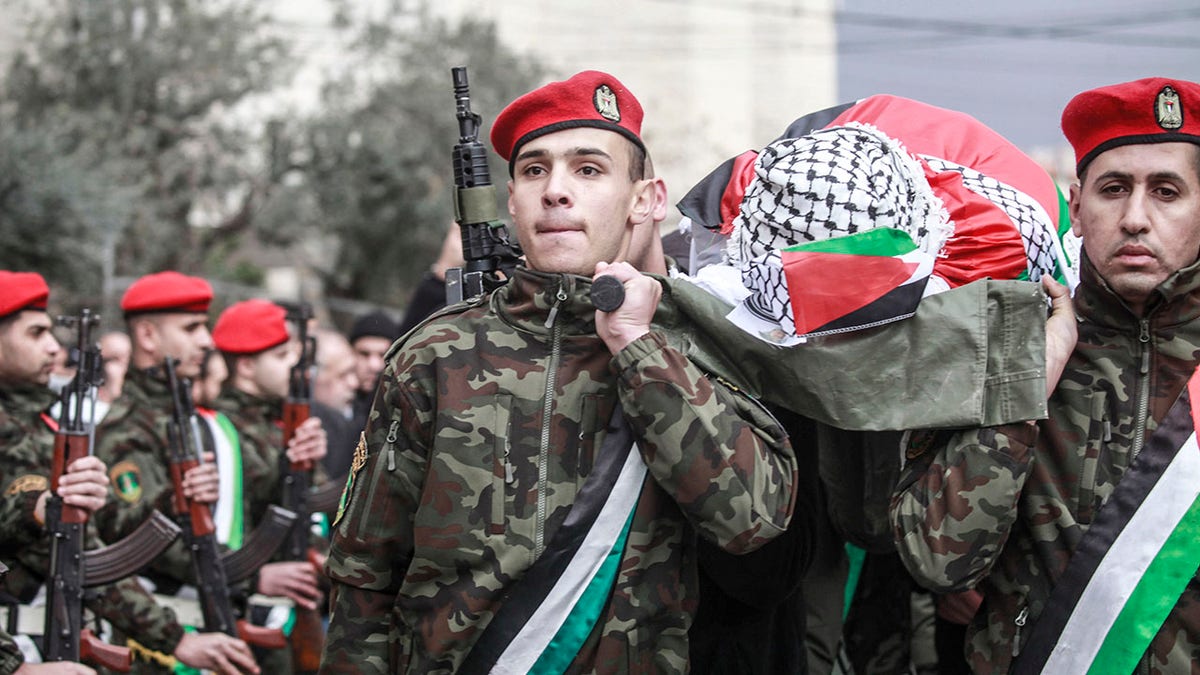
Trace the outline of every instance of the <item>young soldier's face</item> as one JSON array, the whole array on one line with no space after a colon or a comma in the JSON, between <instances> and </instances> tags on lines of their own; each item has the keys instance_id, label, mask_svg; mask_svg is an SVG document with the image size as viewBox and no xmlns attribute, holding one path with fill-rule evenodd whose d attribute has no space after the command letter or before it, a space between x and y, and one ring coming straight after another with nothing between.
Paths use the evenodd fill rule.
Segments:
<instances>
[{"instance_id":1,"label":"young soldier's face","mask_svg":"<svg viewBox=\"0 0 1200 675\"><path fill-rule=\"evenodd\" d=\"M289 341L249 358L253 366L253 373L250 378L258 391L253 393L281 398L286 397L288 393L290 369L296 363L298 356L297 348Z\"/></svg>"},{"instance_id":2,"label":"young soldier's face","mask_svg":"<svg viewBox=\"0 0 1200 675\"><path fill-rule=\"evenodd\" d=\"M513 178L509 183L509 207L528 266L537 271L571 273L592 277L597 261L617 262L628 260L631 238L635 225L648 219L653 208L653 191L646 181L633 181L630 177L630 141L614 132L593 128L576 128L551 133L532 140L521 146L513 166Z\"/></svg>"},{"instance_id":3,"label":"young soldier's face","mask_svg":"<svg viewBox=\"0 0 1200 675\"><path fill-rule=\"evenodd\" d=\"M213 344L207 325L207 315L198 313L167 313L150 317L150 323L153 328L151 338L155 354L159 360L168 356L179 360L177 371L178 377L193 378L199 376L206 349L212 348Z\"/></svg>"},{"instance_id":4,"label":"young soldier's face","mask_svg":"<svg viewBox=\"0 0 1200 675\"><path fill-rule=\"evenodd\" d=\"M1139 315L1154 289L1174 272L1195 262L1200 254L1200 172L1197 167L1197 147L1189 142L1123 145L1100 153L1087 168L1082 185L1072 185L1070 209L1073 231L1081 237L1089 258L1108 285Z\"/></svg>"},{"instance_id":5,"label":"young soldier's face","mask_svg":"<svg viewBox=\"0 0 1200 675\"><path fill-rule=\"evenodd\" d=\"M51 331L53 324L48 314L44 311L24 310L0 323L0 383L47 385L54 367L56 358L61 348Z\"/></svg>"}]
</instances>

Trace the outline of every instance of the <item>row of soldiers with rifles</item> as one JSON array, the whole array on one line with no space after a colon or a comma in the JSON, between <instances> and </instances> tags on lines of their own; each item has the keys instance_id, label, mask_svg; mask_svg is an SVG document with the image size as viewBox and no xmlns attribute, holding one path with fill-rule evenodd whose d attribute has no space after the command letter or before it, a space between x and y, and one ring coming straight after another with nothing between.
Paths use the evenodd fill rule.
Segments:
<instances>
[{"instance_id":1,"label":"row of soldiers with rifles","mask_svg":"<svg viewBox=\"0 0 1200 675\"><path fill-rule=\"evenodd\" d=\"M104 357L92 339L101 318L87 310L55 320L48 311L50 288L38 273L0 271L0 559L8 569L0 592L0 673L159 672L316 672L323 642L321 569L326 548L322 528L341 491L316 464L327 452L321 421L307 413L315 342L308 334L309 313L293 312L261 299L231 304L209 332L207 314L214 294L206 280L169 271L144 276L130 286L120 302L133 350L121 395L99 423L94 420L95 391L101 383ZM215 348L230 373L217 399L196 404L191 389ZM74 333L67 360L75 375L59 393L47 387L62 347L53 334L56 322Z\"/></svg>"}]
</instances>

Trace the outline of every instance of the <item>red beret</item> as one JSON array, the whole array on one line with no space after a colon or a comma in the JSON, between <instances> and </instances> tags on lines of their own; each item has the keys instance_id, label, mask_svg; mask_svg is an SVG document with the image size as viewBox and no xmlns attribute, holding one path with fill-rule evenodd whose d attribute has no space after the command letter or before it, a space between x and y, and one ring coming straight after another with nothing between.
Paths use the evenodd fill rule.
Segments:
<instances>
[{"instance_id":1,"label":"red beret","mask_svg":"<svg viewBox=\"0 0 1200 675\"><path fill-rule=\"evenodd\" d=\"M592 127L610 130L621 134L644 150L644 145L640 137L643 109L632 93L613 76L599 71L583 71L564 81L553 82L520 97L507 106L496 118L491 131L491 142L496 152L512 165L512 158L523 144L540 136L564 129L580 127Z\"/></svg>"},{"instance_id":2,"label":"red beret","mask_svg":"<svg viewBox=\"0 0 1200 675\"><path fill-rule=\"evenodd\" d=\"M121 307L126 315L155 312L173 312L206 313L213 296L212 288L206 280L196 277L187 276L173 271L166 271L141 277L127 289L121 301Z\"/></svg>"},{"instance_id":3,"label":"red beret","mask_svg":"<svg viewBox=\"0 0 1200 675\"><path fill-rule=\"evenodd\" d=\"M0 319L21 310L28 309L46 310L49 292L48 286L40 274L31 272L14 272L0 270Z\"/></svg>"},{"instance_id":4,"label":"red beret","mask_svg":"<svg viewBox=\"0 0 1200 675\"><path fill-rule=\"evenodd\" d=\"M212 332L214 346L223 352L234 354L254 354L285 343L289 338L286 316L286 312L282 307L266 300L253 299L231 305L220 315Z\"/></svg>"},{"instance_id":5,"label":"red beret","mask_svg":"<svg viewBox=\"0 0 1200 675\"><path fill-rule=\"evenodd\" d=\"M1188 142L1200 144L1200 85L1187 81L1162 78L1148 78L1099 88L1080 93L1069 102L1062 115L1062 129L1075 151L1078 174L1100 153L1122 145L1169 142Z\"/></svg>"}]
</instances>

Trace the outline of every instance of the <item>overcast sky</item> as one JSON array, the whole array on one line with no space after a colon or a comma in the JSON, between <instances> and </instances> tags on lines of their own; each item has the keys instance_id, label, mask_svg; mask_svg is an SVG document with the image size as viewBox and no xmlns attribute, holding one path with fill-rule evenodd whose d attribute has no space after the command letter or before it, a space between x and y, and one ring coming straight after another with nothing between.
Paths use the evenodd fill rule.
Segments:
<instances>
[{"instance_id":1,"label":"overcast sky","mask_svg":"<svg viewBox=\"0 0 1200 675\"><path fill-rule=\"evenodd\" d=\"M1000 2L973 0L838 0L839 100L848 101L878 93L895 94L970 113L1023 148L1064 144L1059 127L1061 110L1073 95L1088 88L1151 76L1165 76L1200 81L1200 0L1004 0Z\"/></svg>"}]
</instances>

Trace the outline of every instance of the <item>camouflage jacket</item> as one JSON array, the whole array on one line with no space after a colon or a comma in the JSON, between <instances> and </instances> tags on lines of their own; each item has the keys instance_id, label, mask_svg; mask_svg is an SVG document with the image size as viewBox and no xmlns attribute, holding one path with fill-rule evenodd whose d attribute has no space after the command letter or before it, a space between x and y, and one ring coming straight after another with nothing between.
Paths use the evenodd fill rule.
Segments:
<instances>
[{"instance_id":1,"label":"camouflage jacket","mask_svg":"<svg viewBox=\"0 0 1200 675\"><path fill-rule=\"evenodd\" d=\"M19 647L10 635L2 629L0 629L0 675L11 675L24 664L24 658Z\"/></svg>"},{"instance_id":2,"label":"camouflage jacket","mask_svg":"<svg viewBox=\"0 0 1200 675\"><path fill-rule=\"evenodd\" d=\"M283 504L283 464L286 458L283 451L282 402L279 398L261 398L231 387L224 387L213 408L227 416L237 430L242 459L244 512L244 521L248 527L256 527L270 504ZM323 484L327 479L323 468L318 463L314 469L312 486ZM328 544L323 538L312 536L309 541L322 551Z\"/></svg>"},{"instance_id":3,"label":"camouflage jacket","mask_svg":"<svg viewBox=\"0 0 1200 675\"><path fill-rule=\"evenodd\" d=\"M102 540L113 541L125 537L145 521L155 508L168 516L174 514L174 489L170 474L170 454L167 431L173 408L172 398L164 375L155 370L141 370L130 367L120 395L96 430L95 454L107 464L111 484L117 498L113 499L95 514L94 520ZM157 558L146 574L168 594L173 593L175 584L195 582L191 556L180 537Z\"/></svg>"},{"instance_id":4,"label":"camouflage jacket","mask_svg":"<svg viewBox=\"0 0 1200 675\"><path fill-rule=\"evenodd\" d=\"M54 443L54 434L41 415L54 400L54 394L43 386L10 389L0 392L0 487L6 493L11 490L40 492L48 487ZM171 610L158 606L134 579L129 578L99 588L95 598L87 601L88 607L122 631L150 647L168 653L173 652L184 632ZM44 583L50 564L50 539L43 535L31 544L14 548L6 540L0 555L10 568L3 585L11 595L28 603ZM101 544L93 533L88 539L88 549Z\"/></svg>"},{"instance_id":5,"label":"camouflage jacket","mask_svg":"<svg viewBox=\"0 0 1200 675\"><path fill-rule=\"evenodd\" d=\"M391 350L347 490L345 510L335 525L328 570L333 583L333 605L323 673L444 673L456 670L503 599L507 588L527 570L563 521L602 444L614 405L620 401L648 469L615 584L600 620L567 672L680 673L687 671L687 633L696 604L696 531L730 551L749 551L783 532L789 521L796 464L783 429L757 402L708 378L656 333L641 337L614 356L596 334L588 280L570 275L544 275L520 269L513 280L490 296L450 308L415 329ZM512 465L511 481L506 480L504 460Z\"/></svg>"},{"instance_id":6,"label":"camouflage jacket","mask_svg":"<svg viewBox=\"0 0 1200 675\"><path fill-rule=\"evenodd\" d=\"M249 526L258 522L266 508L271 504L279 504L281 500L281 468L280 459L283 436L282 430L277 421L281 418L281 401L258 398L231 387L225 387L213 405L214 409L226 415L237 430L242 459L243 483L243 497L246 503L245 521Z\"/></svg>"},{"instance_id":7,"label":"camouflage jacket","mask_svg":"<svg viewBox=\"0 0 1200 675\"><path fill-rule=\"evenodd\" d=\"M1179 271L1157 288L1143 316L1137 316L1103 283L1085 256L1074 302L1079 319L1079 341L1049 403L1049 419L1040 422L916 436L909 447L910 460L893 501L891 513L899 549L908 568L920 582L935 590L957 590L977 585L985 600L969 631L968 657L977 673L1004 673L1024 642L1016 620L1025 611L1026 626L1035 623L1072 552L1142 446L1179 395L1200 360L1200 263ZM1191 673L1200 658L1200 584L1193 578L1152 643L1138 671L1152 673Z\"/></svg>"}]
</instances>

